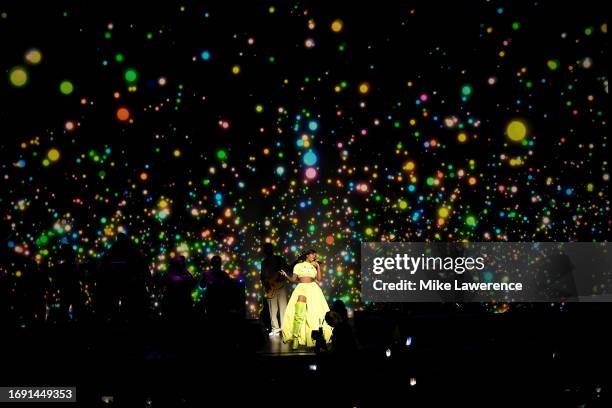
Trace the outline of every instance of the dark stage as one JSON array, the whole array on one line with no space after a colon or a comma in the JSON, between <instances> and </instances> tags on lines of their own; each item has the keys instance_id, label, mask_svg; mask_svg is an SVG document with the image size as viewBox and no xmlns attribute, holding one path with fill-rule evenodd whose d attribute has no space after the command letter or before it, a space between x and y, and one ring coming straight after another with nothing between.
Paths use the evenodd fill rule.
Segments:
<instances>
[{"instance_id":1,"label":"dark stage","mask_svg":"<svg viewBox=\"0 0 612 408\"><path fill-rule=\"evenodd\" d=\"M258 320L235 322L235 327L224 327L203 321L170 327L161 323L145 325L139 328L102 327L84 324L3 331L2 384L77 385L78 407L173 407L279 405L296 392L296 387L308 387L312 392L305 393L290 406L378 407L383 406L481 406L598 407L609 406L609 345L612 339L605 322L609 320L609 309L592 305L578 305L563 311L543 305L503 314L482 314L475 311L457 310L455 305L446 305L435 311L394 311L357 313L352 323L360 348L350 355L316 354L310 351L293 352L275 336L270 339Z\"/></svg>"}]
</instances>

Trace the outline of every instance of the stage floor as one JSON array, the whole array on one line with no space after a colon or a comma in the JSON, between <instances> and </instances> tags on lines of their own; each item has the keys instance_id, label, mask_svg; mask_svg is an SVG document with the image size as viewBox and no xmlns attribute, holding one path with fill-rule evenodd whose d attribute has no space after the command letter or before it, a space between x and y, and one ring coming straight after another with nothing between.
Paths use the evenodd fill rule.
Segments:
<instances>
[{"instance_id":1,"label":"stage floor","mask_svg":"<svg viewBox=\"0 0 612 408\"><path fill-rule=\"evenodd\" d=\"M268 357L281 356L311 356L315 355L314 351L309 350L305 348L304 349L292 350L290 344L286 344L282 341L282 337L279 335L268 336L268 338L261 350L258 351L257 354Z\"/></svg>"}]
</instances>

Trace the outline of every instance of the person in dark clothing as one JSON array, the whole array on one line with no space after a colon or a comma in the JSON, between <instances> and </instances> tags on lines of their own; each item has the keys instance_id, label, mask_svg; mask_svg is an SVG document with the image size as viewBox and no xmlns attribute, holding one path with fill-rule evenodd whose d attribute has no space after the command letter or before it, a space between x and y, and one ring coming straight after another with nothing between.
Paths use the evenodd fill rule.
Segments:
<instances>
[{"instance_id":1,"label":"person in dark clothing","mask_svg":"<svg viewBox=\"0 0 612 408\"><path fill-rule=\"evenodd\" d=\"M353 353L356 349L356 344L352 329L348 321L338 312L332 310L326 313L325 320L333 329L331 340L331 353L338 355L343 355Z\"/></svg>"},{"instance_id":2,"label":"person in dark clothing","mask_svg":"<svg viewBox=\"0 0 612 408\"><path fill-rule=\"evenodd\" d=\"M274 246L270 243L265 243L262 249L265 257L262 261L261 266L261 280L267 302L271 326L270 334L272 335L280 333L282 322L287 304L287 293L285 285L286 281L280 273L280 270L289 271L289 268L284 258L274 254Z\"/></svg>"},{"instance_id":3,"label":"person in dark clothing","mask_svg":"<svg viewBox=\"0 0 612 408\"><path fill-rule=\"evenodd\" d=\"M205 301L206 305L206 311L209 317L216 318L230 317L231 316L237 317L244 316L244 286L239 282L233 280L222 268L222 261L220 256L214 256L211 260L211 270L208 274L210 280L207 284L206 297Z\"/></svg>"},{"instance_id":4,"label":"person in dark clothing","mask_svg":"<svg viewBox=\"0 0 612 408\"><path fill-rule=\"evenodd\" d=\"M195 286L195 280L191 273L187 270L185 257L180 256L171 260L169 268L164 277L163 282L164 290L163 307L164 313L170 321L178 321L188 319L191 314L193 305L192 296L192 292Z\"/></svg>"},{"instance_id":5,"label":"person in dark clothing","mask_svg":"<svg viewBox=\"0 0 612 408\"><path fill-rule=\"evenodd\" d=\"M145 318L148 308L148 286L150 275L146 258L133 244L125 234L118 234L116 242L104 256L99 274L97 293L98 310L103 320L112 320L118 317L131 322L141 321Z\"/></svg>"},{"instance_id":6,"label":"person in dark clothing","mask_svg":"<svg viewBox=\"0 0 612 408\"><path fill-rule=\"evenodd\" d=\"M13 316L20 325L27 326L32 324L45 322L46 314L46 304L45 295L49 285L48 275L43 272L35 261L27 257L20 255L16 255L9 260L9 271L13 271L11 277L12 283L9 283L10 287L10 298L9 302L12 303L12 308Z\"/></svg>"},{"instance_id":7,"label":"person in dark clothing","mask_svg":"<svg viewBox=\"0 0 612 408\"><path fill-rule=\"evenodd\" d=\"M77 261L76 254L71 245L65 244L61 246L56 264L52 270L52 275L56 289L59 293L59 304L58 317L60 321L65 321L69 320L69 311L72 306L72 317L74 321L79 315L81 307L80 269Z\"/></svg>"},{"instance_id":8,"label":"person in dark clothing","mask_svg":"<svg viewBox=\"0 0 612 408\"><path fill-rule=\"evenodd\" d=\"M332 305L331 310L336 312L340 315L343 320L344 321L348 322L348 312L346 306L342 300L338 299L334 301Z\"/></svg>"}]
</instances>

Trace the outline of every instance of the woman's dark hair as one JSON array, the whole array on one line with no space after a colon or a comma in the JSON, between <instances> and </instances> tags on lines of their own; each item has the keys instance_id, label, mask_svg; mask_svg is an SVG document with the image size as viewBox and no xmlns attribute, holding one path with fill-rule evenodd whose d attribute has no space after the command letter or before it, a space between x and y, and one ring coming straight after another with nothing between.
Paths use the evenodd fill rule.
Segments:
<instances>
[{"instance_id":1,"label":"woman's dark hair","mask_svg":"<svg viewBox=\"0 0 612 408\"><path fill-rule=\"evenodd\" d=\"M309 249L302 253L289 267L292 272L293 270L293 269L298 263L305 262L308 255L315 253L317 253L317 251L313 249Z\"/></svg>"},{"instance_id":2,"label":"woman's dark hair","mask_svg":"<svg viewBox=\"0 0 612 408\"><path fill-rule=\"evenodd\" d=\"M317 253L317 251L313 249L309 249L301 254L298 259L298 262L302 262L306 261L308 255Z\"/></svg>"}]
</instances>

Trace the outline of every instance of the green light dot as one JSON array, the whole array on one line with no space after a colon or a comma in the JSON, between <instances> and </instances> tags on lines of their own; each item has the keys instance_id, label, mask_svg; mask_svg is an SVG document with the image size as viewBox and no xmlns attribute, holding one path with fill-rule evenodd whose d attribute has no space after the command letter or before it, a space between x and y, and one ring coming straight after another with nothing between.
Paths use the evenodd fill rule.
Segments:
<instances>
[{"instance_id":1,"label":"green light dot","mask_svg":"<svg viewBox=\"0 0 612 408\"><path fill-rule=\"evenodd\" d=\"M512 25L512 29L514 30L518 30L522 27L521 26L520 22L514 22Z\"/></svg>"},{"instance_id":2,"label":"green light dot","mask_svg":"<svg viewBox=\"0 0 612 408\"><path fill-rule=\"evenodd\" d=\"M559 61L557 60L549 60L547 63L548 68L553 71L558 69L559 65Z\"/></svg>"},{"instance_id":3,"label":"green light dot","mask_svg":"<svg viewBox=\"0 0 612 408\"><path fill-rule=\"evenodd\" d=\"M219 160L223 160L227 159L227 152L225 150L221 149L222 150L218 150L216 155Z\"/></svg>"},{"instance_id":4,"label":"green light dot","mask_svg":"<svg viewBox=\"0 0 612 408\"><path fill-rule=\"evenodd\" d=\"M471 85L468 84L463 86L461 91L462 93L462 95L467 96L471 95L472 91L472 89Z\"/></svg>"},{"instance_id":5,"label":"green light dot","mask_svg":"<svg viewBox=\"0 0 612 408\"><path fill-rule=\"evenodd\" d=\"M476 225L476 218L474 216L470 215L471 216L466 217L466 221L465 221L468 226L472 227Z\"/></svg>"},{"instance_id":6,"label":"green light dot","mask_svg":"<svg viewBox=\"0 0 612 408\"><path fill-rule=\"evenodd\" d=\"M67 80L60 83L60 92L65 95L68 95L72 93L74 89L74 88L73 84L69 81L68 82Z\"/></svg>"},{"instance_id":7,"label":"green light dot","mask_svg":"<svg viewBox=\"0 0 612 408\"><path fill-rule=\"evenodd\" d=\"M125 71L124 77L127 82L132 83L136 81L138 77L138 74L136 70L132 69L129 69Z\"/></svg>"},{"instance_id":8,"label":"green light dot","mask_svg":"<svg viewBox=\"0 0 612 408\"><path fill-rule=\"evenodd\" d=\"M119 53L115 55L115 61L119 63L123 62L124 60L124 55L120 53Z\"/></svg>"},{"instance_id":9,"label":"green light dot","mask_svg":"<svg viewBox=\"0 0 612 408\"><path fill-rule=\"evenodd\" d=\"M432 177L428 177L426 180L427 185L432 186L434 183L434 178Z\"/></svg>"}]
</instances>

